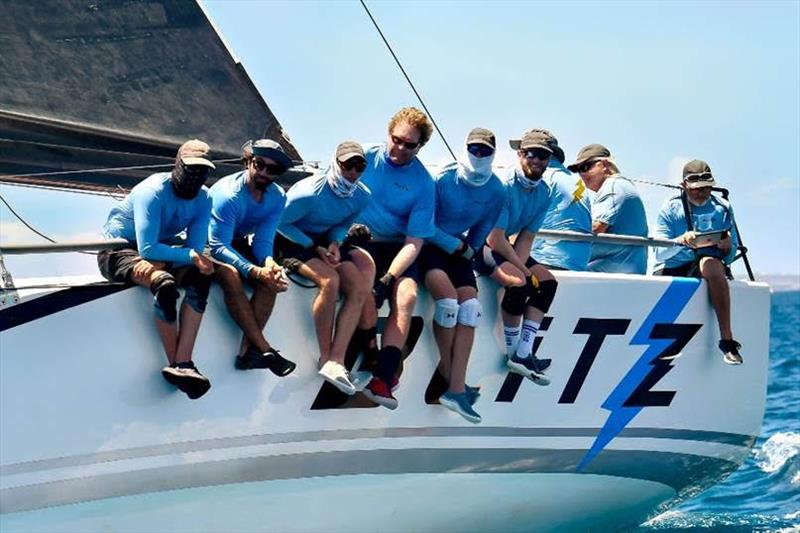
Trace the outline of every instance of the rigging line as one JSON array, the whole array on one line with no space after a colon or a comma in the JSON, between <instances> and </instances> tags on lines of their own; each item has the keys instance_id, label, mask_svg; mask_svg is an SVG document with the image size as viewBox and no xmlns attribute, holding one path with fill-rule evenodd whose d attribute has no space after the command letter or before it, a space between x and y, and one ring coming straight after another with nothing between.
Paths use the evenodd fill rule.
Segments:
<instances>
[{"instance_id":1,"label":"rigging line","mask_svg":"<svg viewBox=\"0 0 800 533\"><path fill-rule=\"evenodd\" d=\"M31 231L39 236L52 243L56 243L58 242L49 237L38 230L28 223L20 214L16 212L6 199L0 193L0 200L19 221L26 227ZM77 252L87 255L97 255L97 252L81 251Z\"/></svg>"},{"instance_id":2,"label":"rigging line","mask_svg":"<svg viewBox=\"0 0 800 533\"><path fill-rule=\"evenodd\" d=\"M105 167L101 168L77 170L44 172L24 174L0 174L0 179L7 178L24 178L29 177L52 176L88 173L108 172L124 170L138 170L162 168L175 166L173 162L159 164L145 165L118 167ZM229 158L231 159L216 160L211 162L218 163L228 163L239 162L240 158Z\"/></svg>"},{"instance_id":3,"label":"rigging line","mask_svg":"<svg viewBox=\"0 0 800 533\"><path fill-rule=\"evenodd\" d=\"M446 147L453 159L457 159L454 153L430 111L408 75L379 26L377 22L366 5L364 0L360 0L360 2L379 34L414 93L420 102Z\"/></svg>"}]
</instances>

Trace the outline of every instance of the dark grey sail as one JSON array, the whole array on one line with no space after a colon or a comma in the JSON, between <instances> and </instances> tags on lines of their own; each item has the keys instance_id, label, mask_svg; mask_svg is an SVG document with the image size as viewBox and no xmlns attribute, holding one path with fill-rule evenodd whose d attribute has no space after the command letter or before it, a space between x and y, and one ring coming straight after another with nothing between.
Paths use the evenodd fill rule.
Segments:
<instances>
[{"instance_id":1,"label":"dark grey sail","mask_svg":"<svg viewBox=\"0 0 800 533\"><path fill-rule=\"evenodd\" d=\"M0 20L4 20L0 45L0 182L100 191L129 188L158 169L139 169L109 172L53 173L103 168L171 164L179 144L191 138L201 138L211 145L214 159L238 159L241 145L247 139L265 137L279 141L293 160L302 160L243 68L231 54L202 9L194 0L0 0ZM240 168L237 162L218 165L214 179ZM33 173L49 173L41 176L19 176Z\"/></svg>"}]
</instances>

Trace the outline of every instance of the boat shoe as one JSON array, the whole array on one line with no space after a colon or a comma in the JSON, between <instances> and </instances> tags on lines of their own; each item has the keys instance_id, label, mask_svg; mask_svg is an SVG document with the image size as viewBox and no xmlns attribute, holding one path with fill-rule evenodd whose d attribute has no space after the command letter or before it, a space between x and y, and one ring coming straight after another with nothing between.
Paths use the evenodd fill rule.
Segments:
<instances>
[{"instance_id":1,"label":"boat shoe","mask_svg":"<svg viewBox=\"0 0 800 533\"><path fill-rule=\"evenodd\" d=\"M462 393L452 393L448 391L443 394L439 399L439 403L443 406L460 415L468 421L472 423L480 423L482 420L481 416L473 409L468 396L466 392Z\"/></svg>"}]
</instances>

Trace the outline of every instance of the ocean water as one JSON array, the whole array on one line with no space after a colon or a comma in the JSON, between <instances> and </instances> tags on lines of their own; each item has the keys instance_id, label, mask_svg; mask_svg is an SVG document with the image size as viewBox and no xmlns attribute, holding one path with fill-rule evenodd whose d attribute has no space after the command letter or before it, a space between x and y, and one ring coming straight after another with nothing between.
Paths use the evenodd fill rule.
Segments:
<instances>
[{"instance_id":1,"label":"ocean water","mask_svg":"<svg viewBox=\"0 0 800 533\"><path fill-rule=\"evenodd\" d=\"M767 404L762 431L749 458L742 467L723 482L638 528L636 532L668 531L800 531L800 291L773 293L771 304L770 345L770 365ZM746 346L742 354L747 357Z\"/></svg>"}]
</instances>

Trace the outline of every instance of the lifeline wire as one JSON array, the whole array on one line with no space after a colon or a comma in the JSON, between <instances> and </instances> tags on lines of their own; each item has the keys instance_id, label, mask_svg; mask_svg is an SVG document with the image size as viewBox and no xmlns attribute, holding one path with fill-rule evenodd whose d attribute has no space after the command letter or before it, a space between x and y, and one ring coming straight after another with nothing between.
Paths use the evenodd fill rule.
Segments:
<instances>
[{"instance_id":1,"label":"lifeline wire","mask_svg":"<svg viewBox=\"0 0 800 533\"><path fill-rule=\"evenodd\" d=\"M359 0L379 34L398 66L405 78L431 120L437 132L454 160L457 158L449 145L446 139L431 113L399 60L385 36L363 0Z\"/></svg>"}]
</instances>

